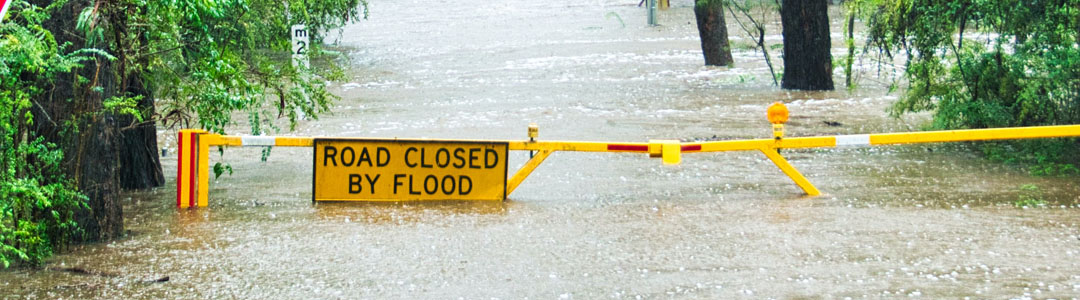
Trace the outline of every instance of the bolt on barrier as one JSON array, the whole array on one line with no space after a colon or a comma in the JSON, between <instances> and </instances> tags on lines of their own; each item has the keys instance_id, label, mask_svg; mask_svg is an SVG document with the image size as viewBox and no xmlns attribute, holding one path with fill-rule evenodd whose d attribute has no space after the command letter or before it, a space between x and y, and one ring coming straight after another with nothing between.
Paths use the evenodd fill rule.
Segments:
<instances>
[{"instance_id":1,"label":"bolt on barrier","mask_svg":"<svg viewBox=\"0 0 1080 300\"><path fill-rule=\"evenodd\" d=\"M768 120L773 124L774 134L772 139L760 139L694 142L681 142L677 140L652 140L645 142L538 141L538 126L529 124L529 140L474 140L359 138L280 137L264 136L230 136L209 133L203 130L185 129L180 131L178 143L177 207L207 207L209 184L208 158L210 146L237 147L313 147L313 201L505 200L551 153L560 151L640 153L659 158L665 164L679 164L683 153L741 151L760 151L810 197L822 193L779 153L778 149L847 147L908 144L1045 138L1080 136L1080 125L1070 125L847 135L809 137L783 137L783 125L788 119L788 109L779 101L768 108ZM510 177L506 178L507 150L530 152L530 159ZM388 171L372 174L349 173L366 162L369 168L385 167ZM454 174L432 174L440 168L445 168ZM392 162L391 157L404 158Z\"/></svg>"}]
</instances>

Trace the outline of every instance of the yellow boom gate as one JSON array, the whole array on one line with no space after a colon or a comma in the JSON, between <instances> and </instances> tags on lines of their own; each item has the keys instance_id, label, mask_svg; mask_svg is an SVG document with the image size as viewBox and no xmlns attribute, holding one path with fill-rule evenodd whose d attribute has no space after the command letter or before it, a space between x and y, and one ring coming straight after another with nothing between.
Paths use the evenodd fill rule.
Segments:
<instances>
[{"instance_id":1,"label":"yellow boom gate","mask_svg":"<svg viewBox=\"0 0 1080 300\"><path fill-rule=\"evenodd\" d=\"M469 140L358 138L279 137L263 136L229 136L188 129L180 131L178 145L177 207L207 207L209 182L208 159L210 146L313 147L313 201L505 200L551 153L562 151L638 153L661 158L664 164L680 164L682 153L740 151L760 151L809 196L819 195L820 191L783 157L779 154L778 149L817 148L1045 138L1080 136L1080 125L1071 125L871 134L784 138L782 130L788 114L785 107L775 103L769 110L769 119L774 125L774 139L760 139L696 142L681 142L677 140L655 140L625 143L576 141L536 141L538 131L535 125L529 125L529 140ZM531 158L510 177L506 179L507 151L530 151ZM364 174L343 172L331 167L366 168ZM333 186L337 190L324 192L322 185ZM451 171L438 173L440 167Z\"/></svg>"}]
</instances>

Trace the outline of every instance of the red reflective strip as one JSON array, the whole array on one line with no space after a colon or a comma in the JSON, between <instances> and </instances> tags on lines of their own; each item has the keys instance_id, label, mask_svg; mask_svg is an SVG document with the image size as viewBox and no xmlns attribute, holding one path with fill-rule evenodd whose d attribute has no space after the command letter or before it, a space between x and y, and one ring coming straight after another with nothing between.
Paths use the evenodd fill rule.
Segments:
<instances>
[{"instance_id":1,"label":"red reflective strip","mask_svg":"<svg viewBox=\"0 0 1080 300\"><path fill-rule=\"evenodd\" d=\"M196 137L196 133L192 132L190 136L189 142L191 146L189 155L190 167L190 178L191 182L190 186L189 203L189 207L196 207L196 194L195 194L197 182L196 181L197 165L197 161L196 157L198 152L197 147Z\"/></svg>"},{"instance_id":2,"label":"red reflective strip","mask_svg":"<svg viewBox=\"0 0 1080 300\"><path fill-rule=\"evenodd\" d=\"M648 152L648 145L629 145L611 144L607 144L607 151L633 151Z\"/></svg>"},{"instance_id":3,"label":"red reflective strip","mask_svg":"<svg viewBox=\"0 0 1080 300\"><path fill-rule=\"evenodd\" d=\"M702 147L701 145L685 145L681 146L681 151L685 152L694 151L701 151Z\"/></svg>"},{"instance_id":4,"label":"red reflective strip","mask_svg":"<svg viewBox=\"0 0 1080 300\"><path fill-rule=\"evenodd\" d=\"M180 207L182 202L181 201L182 177L182 173L183 165L182 166L184 150L183 149L183 133L178 133L177 150L177 165L176 188L176 195L177 207Z\"/></svg>"}]
</instances>

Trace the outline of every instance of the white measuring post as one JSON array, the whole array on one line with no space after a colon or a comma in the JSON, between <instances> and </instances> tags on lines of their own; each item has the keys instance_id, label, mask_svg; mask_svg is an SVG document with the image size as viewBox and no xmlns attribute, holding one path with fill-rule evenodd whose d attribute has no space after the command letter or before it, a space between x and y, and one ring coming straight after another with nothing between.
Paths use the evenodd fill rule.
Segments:
<instances>
[{"instance_id":1,"label":"white measuring post","mask_svg":"<svg viewBox=\"0 0 1080 300\"><path fill-rule=\"evenodd\" d=\"M298 24L291 27L290 34L292 42L292 58L293 66L297 67L301 66L305 68L309 67L309 61L307 57L307 53L310 47L310 40L308 32L305 25Z\"/></svg>"},{"instance_id":2,"label":"white measuring post","mask_svg":"<svg viewBox=\"0 0 1080 300\"><path fill-rule=\"evenodd\" d=\"M291 37L292 51L292 64L295 68L302 69L306 69L310 68L308 52L310 51L310 40L309 33L305 25L298 24L296 25L292 25L289 33ZM297 108L296 111L299 119L306 119L306 116L301 109ZM305 92L302 91L303 96L305 101L310 101ZM304 80L311 79L305 76Z\"/></svg>"}]
</instances>

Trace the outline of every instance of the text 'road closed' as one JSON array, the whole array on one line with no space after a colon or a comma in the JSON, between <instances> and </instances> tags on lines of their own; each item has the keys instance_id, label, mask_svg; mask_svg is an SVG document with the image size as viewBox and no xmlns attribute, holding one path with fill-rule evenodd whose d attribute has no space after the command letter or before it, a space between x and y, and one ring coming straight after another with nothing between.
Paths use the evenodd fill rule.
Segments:
<instances>
[{"instance_id":1,"label":"text 'road closed'","mask_svg":"<svg viewBox=\"0 0 1080 300\"><path fill-rule=\"evenodd\" d=\"M423 200L504 200L507 175L508 144L495 142L445 142L396 140L324 139L314 139L314 170L313 197L315 201L400 201Z\"/></svg>"}]
</instances>

